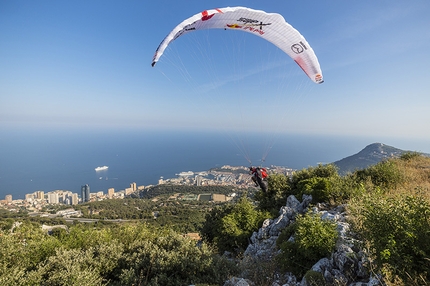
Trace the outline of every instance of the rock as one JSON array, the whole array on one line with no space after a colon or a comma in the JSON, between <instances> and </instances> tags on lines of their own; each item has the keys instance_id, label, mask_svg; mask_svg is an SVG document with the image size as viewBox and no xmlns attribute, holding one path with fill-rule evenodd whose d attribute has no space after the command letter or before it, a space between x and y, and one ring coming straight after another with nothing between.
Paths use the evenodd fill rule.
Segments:
<instances>
[{"instance_id":1,"label":"rock","mask_svg":"<svg viewBox=\"0 0 430 286\"><path fill-rule=\"evenodd\" d=\"M292 274L290 273L286 273L283 278L283 282L282 286L299 286L300 284L300 282L297 282L297 278Z\"/></svg>"},{"instance_id":2,"label":"rock","mask_svg":"<svg viewBox=\"0 0 430 286\"><path fill-rule=\"evenodd\" d=\"M300 203L294 195L290 195L287 199L287 201L286 206L293 209L297 210L300 204Z\"/></svg>"},{"instance_id":3,"label":"rock","mask_svg":"<svg viewBox=\"0 0 430 286\"><path fill-rule=\"evenodd\" d=\"M324 275L325 280L329 283L333 283L334 279L333 275L326 269L324 272L323 277Z\"/></svg>"},{"instance_id":4,"label":"rock","mask_svg":"<svg viewBox=\"0 0 430 286\"><path fill-rule=\"evenodd\" d=\"M351 270L355 268L355 267L358 263L358 261L354 260L354 259L343 252L338 252L333 254L333 258L334 264L341 272L346 272L346 271L350 272Z\"/></svg>"},{"instance_id":5,"label":"rock","mask_svg":"<svg viewBox=\"0 0 430 286\"><path fill-rule=\"evenodd\" d=\"M367 262L366 257L359 247L359 241L352 237L350 230L350 226L346 218L346 205L341 205L331 209L328 204L318 204L312 208L312 212L320 215L322 219L326 219L336 223L336 228L339 235L335 248L330 257L322 258L309 269L321 273L326 281L329 285L362 286L372 286L381 285L379 277L369 277L369 273L364 266ZM276 242L281 232L293 222L298 214L302 214L309 210L309 205L312 200L312 196L304 195L301 202L294 196L292 195L287 198L286 206L281 207L278 218L265 220L261 228L251 236L249 245L244 253L243 261L258 259L269 261L273 259L280 251L276 246ZM296 277L290 273L278 273L279 278L271 286L307 286L308 282L303 277L299 283ZM224 284L226 286L235 285L233 286L252 285L250 281L245 279L249 274L246 269L242 273L243 278L233 278ZM294 234L287 240L294 243Z\"/></svg>"},{"instance_id":6,"label":"rock","mask_svg":"<svg viewBox=\"0 0 430 286\"><path fill-rule=\"evenodd\" d=\"M312 201L312 195L308 195L304 194L302 197L302 202L298 208L298 212L303 213L307 208Z\"/></svg>"},{"instance_id":7,"label":"rock","mask_svg":"<svg viewBox=\"0 0 430 286\"><path fill-rule=\"evenodd\" d=\"M260 258L269 257L273 257L277 251L276 246L276 241L281 231L288 226L298 213L300 209L302 210L306 208L312 199L312 196L304 196L306 199L301 203L292 195L287 198L286 206L282 207L279 212L280 215L275 219L267 219L264 221L262 226L258 231L253 233L250 239L251 243L244 252L244 256L251 255Z\"/></svg>"},{"instance_id":8,"label":"rock","mask_svg":"<svg viewBox=\"0 0 430 286\"><path fill-rule=\"evenodd\" d=\"M347 238L347 235L350 229L349 224L347 223L338 221L337 224L337 230L339 234L340 238L345 239L343 238Z\"/></svg>"},{"instance_id":9,"label":"rock","mask_svg":"<svg viewBox=\"0 0 430 286\"><path fill-rule=\"evenodd\" d=\"M312 266L311 270L319 272L323 274L324 274L325 270L331 268L331 264L329 259L327 258L321 258L317 263Z\"/></svg>"},{"instance_id":10,"label":"rock","mask_svg":"<svg viewBox=\"0 0 430 286\"><path fill-rule=\"evenodd\" d=\"M330 220L336 222L340 219L340 214L336 213L332 213L328 211L324 211L320 213L321 215L321 219L325 219Z\"/></svg>"},{"instance_id":11,"label":"rock","mask_svg":"<svg viewBox=\"0 0 430 286\"><path fill-rule=\"evenodd\" d=\"M254 284L250 281L247 279L232 277L234 278L232 278L224 283L224 286L253 286Z\"/></svg>"},{"instance_id":12,"label":"rock","mask_svg":"<svg viewBox=\"0 0 430 286\"><path fill-rule=\"evenodd\" d=\"M348 284L348 280L346 276L341 271L337 269L333 269L331 272L333 275L333 283L334 285L343 286L347 286Z\"/></svg>"},{"instance_id":13,"label":"rock","mask_svg":"<svg viewBox=\"0 0 430 286\"><path fill-rule=\"evenodd\" d=\"M289 225L290 221L288 215L282 214L276 219L275 219L270 227L269 234L271 236L279 236L280 232L287 226Z\"/></svg>"}]
</instances>

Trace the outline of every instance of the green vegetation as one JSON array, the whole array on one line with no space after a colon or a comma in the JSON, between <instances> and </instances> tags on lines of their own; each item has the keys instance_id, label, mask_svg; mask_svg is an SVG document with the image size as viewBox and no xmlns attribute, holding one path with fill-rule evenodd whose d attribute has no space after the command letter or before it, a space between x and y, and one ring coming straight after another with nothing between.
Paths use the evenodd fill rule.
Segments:
<instances>
[{"instance_id":1,"label":"green vegetation","mask_svg":"<svg viewBox=\"0 0 430 286\"><path fill-rule=\"evenodd\" d=\"M285 205L288 195L291 194L291 188L289 183L289 179L287 176L280 174L271 174L268 178L268 191L264 192L260 191L255 194L255 199L258 203L259 208L262 210L271 212L274 218L278 213L280 208Z\"/></svg>"},{"instance_id":2,"label":"green vegetation","mask_svg":"<svg viewBox=\"0 0 430 286\"><path fill-rule=\"evenodd\" d=\"M148 190L144 190L140 192L140 198L151 199L157 197L166 197L173 194L178 193L185 194L196 194L196 195L204 193L210 193L223 194L227 195L235 191L231 186L201 186L183 185L179 185L163 184L161 185L157 185L152 187Z\"/></svg>"},{"instance_id":3,"label":"green vegetation","mask_svg":"<svg viewBox=\"0 0 430 286\"><path fill-rule=\"evenodd\" d=\"M363 240L374 260L372 265L376 271L381 271L389 280L393 281L399 278L408 285L427 285L423 283L430 280L430 203L422 196L399 195L395 197L384 197L382 192L374 192L372 193L367 193L362 196L351 201L351 211L354 215L355 227Z\"/></svg>"},{"instance_id":4,"label":"green vegetation","mask_svg":"<svg viewBox=\"0 0 430 286\"><path fill-rule=\"evenodd\" d=\"M34 218L22 210L16 213L0 210L0 285L222 285L226 279L237 274L239 270L247 272L256 285L263 285L280 270L295 273L299 279L304 276L310 285L324 285L323 276L308 269L319 259L330 255L336 243L337 235L334 224L310 212L296 217L295 221L283 230L277 241L280 252L276 259L265 261L248 258L237 265L218 254L227 251L239 256L246 248L253 232L258 230L264 219L277 216L280 208L285 205L288 196L294 195L301 201L303 194L312 195L312 204L320 204L327 207L345 204L352 230L370 261L367 266L370 272L383 274L384 283L388 286L409 285L429 285L430 270L430 159L416 153L405 153L400 158L387 160L365 169L340 177L333 165L321 165L297 171L290 177L277 174L270 175L268 182L269 188L267 194L260 191L253 196L240 195L237 201L218 203L171 199L172 194L219 193L231 193L232 188L201 189L178 186L166 186L154 189L155 193L148 192L140 198L129 198L122 200L109 200L78 205L85 217L101 219L96 223L86 224L77 222L67 225L64 219ZM183 235L189 232L199 232L204 241L196 242ZM64 228L56 227L49 234L41 230L41 224L68 226ZM106 219L123 219L121 223L109 223Z\"/></svg>"},{"instance_id":5,"label":"green vegetation","mask_svg":"<svg viewBox=\"0 0 430 286\"><path fill-rule=\"evenodd\" d=\"M304 276L309 286L323 286L327 285L327 284L322 274L319 272L311 270L308 270Z\"/></svg>"},{"instance_id":6,"label":"green vegetation","mask_svg":"<svg viewBox=\"0 0 430 286\"><path fill-rule=\"evenodd\" d=\"M9 234L3 233L0 237L0 285L187 285L195 283L216 284L222 284L227 277L234 274L236 267L230 262L214 253L208 245L204 243L197 246L196 242L166 228L161 229L150 227L144 224L127 224L101 228L90 225L76 225L70 226L68 231L58 231L52 235L48 235L41 230L40 226L29 222L25 222Z\"/></svg>"},{"instance_id":7,"label":"green vegetation","mask_svg":"<svg viewBox=\"0 0 430 286\"><path fill-rule=\"evenodd\" d=\"M138 220L154 226L161 227L168 226L176 231L184 233L191 232L197 232L203 226L205 215L213 205L209 203L194 201L159 200L155 202L147 200L126 198L128 199L117 199L94 202L79 205L75 208L81 210L85 217L95 219L113 219Z\"/></svg>"},{"instance_id":8,"label":"green vegetation","mask_svg":"<svg viewBox=\"0 0 430 286\"><path fill-rule=\"evenodd\" d=\"M270 216L267 212L258 211L247 197L242 196L236 204L228 204L215 208L207 215L205 223L201 231L204 238L208 241L215 244L220 252L228 251L239 254L245 250L248 244L248 240L254 231L258 230L264 220Z\"/></svg>"},{"instance_id":9,"label":"green vegetation","mask_svg":"<svg viewBox=\"0 0 430 286\"><path fill-rule=\"evenodd\" d=\"M345 186L348 182L338 175L335 165L319 165L316 167L311 167L296 172L290 177L278 174L271 175L268 180L269 189L267 193L258 192L255 197L260 209L269 211L274 215L278 213L280 207L284 206L288 196L293 195L301 201L303 194L312 195L313 203L324 202L333 204L342 203L349 198L350 193L345 192Z\"/></svg>"},{"instance_id":10,"label":"green vegetation","mask_svg":"<svg viewBox=\"0 0 430 286\"><path fill-rule=\"evenodd\" d=\"M329 256L334 248L338 235L336 229L336 225L332 222L327 220L323 220L317 215L308 213L304 215L297 217L296 222L292 225L284 230L286 233L280 235L278 239L277 244L282 251L277 257L278 262L283 269L293 272L296 275L300 277L304 275L306 271L310 269L320 259ZM294 233L294 240L292 241L288 240L291 233Z\"/></svg>"},{"instance_id":11,"label":"green vegetation","mask_svg":"<svg viewBox=\"0 0 430 286\"><path fill-rule=\"evenodd\" d=\"M5 209L0 209L0 218L5 219L9 218L13 219L14 218L18 218L27 216L28 212L25 210L20 210L17 212L12 212Z\"/></svg>"},{"instance_id":12,"label":"green vegetation","mask_svg":"<svg viewBox=\"0 0 430 286\"><path fill-rule=\"evenodd\" d=\"M364 244L372 260L369 270L384 274L385 282L389 285L427 285L430 280L430 230L430 159L417 153L405 153L398 159L387 160L340 178L333 165L321 165L296 172L291 178L279 175L271 176L269 180L269 190L267 194L259 192L256 197L260 209L273 211L271 204L277 208L285 203L286 196L293 195L300 199L303 194L310 194L313 198L312 203L323 203L331 206L347 203L350 223L352 223L353 230ZM282 254L278 256L279 267L302 276L319 258L329 255L335 239L332 226L319 222L317 218L306 215L297 219L296 223L284 229L277 242ZM291 236L295 237L294 242L288 240Z\"/></svg>"}]
</instances>

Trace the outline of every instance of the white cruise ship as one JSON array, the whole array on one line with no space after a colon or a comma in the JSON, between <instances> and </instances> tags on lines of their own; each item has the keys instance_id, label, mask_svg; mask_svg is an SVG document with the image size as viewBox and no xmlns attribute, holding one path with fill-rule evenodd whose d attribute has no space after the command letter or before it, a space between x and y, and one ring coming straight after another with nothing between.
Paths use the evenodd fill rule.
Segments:
<instances>
[{"instance_id":1,"label":"white cruise ship","mask_svg":"<svg viewBox=\"0 0 430 286\"><path fill-rule=\"evenodd\" d=\"M96 173L98 171L100 171L106 170L110 167L107 166L103 166L95 168Z\"/></svg>"},{"instance_id":2,"label":"white cruise ship","mask_svg":"<svg viewBox=\"0 0 430 286\"><path fill-rule=\"evenodd\" d=\"M182 172L178 174L175 175L182 176L193 176L194 174L194 172L190 171L186 172Z\"/></svg>"}]
</instances>

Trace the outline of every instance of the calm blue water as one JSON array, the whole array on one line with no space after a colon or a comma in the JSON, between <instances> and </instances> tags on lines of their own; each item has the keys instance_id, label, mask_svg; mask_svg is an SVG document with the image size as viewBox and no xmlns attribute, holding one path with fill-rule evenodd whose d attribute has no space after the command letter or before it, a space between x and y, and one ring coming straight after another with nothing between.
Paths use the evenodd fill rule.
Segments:
<instances>
[{"instance_id":1,"label":"calm blue water","mask_svg":"<svg viewBox=\"0 0 430 286\"><path fill-rule=\"evenodd\" d=\"M89 184L92 192L101 191L107 192L108 188L113 187L117 191L129 187L130 183L135 182L139 185L157 184L159 177L170 178L183 171L201 171L226 164L249 166L248 162L242 154L247 153L252 159L253 165L260 165L266 141L271 136L263 135L230 136L225 133L159 132L151 131L80 132L76 131L23 131L1 130L0 143L0 200L7 194L12 194L14 199L24 198L24 194L42 190L46 192L59 189L80 193L80 185ZM358 152L367 145L376 142L371 139L343 138L326 136L283 135L275 138L274 143L264 163L265 166L276 165L298 169L338 160ZM105 165L110 166L107 171L95 172L94 168ZM239 146L245 146L242 150Z\"/></svg>"}]
</instances>

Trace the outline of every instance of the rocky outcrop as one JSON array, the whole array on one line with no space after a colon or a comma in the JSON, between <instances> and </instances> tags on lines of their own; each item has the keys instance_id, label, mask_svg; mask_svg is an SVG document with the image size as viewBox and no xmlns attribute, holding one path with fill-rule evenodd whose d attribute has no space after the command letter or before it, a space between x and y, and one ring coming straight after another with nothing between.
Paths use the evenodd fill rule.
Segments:
<instances>
[{"instance_id":1,"label":"rocky outcrop","mask_svg":"<svg viewBox=\"0 0 430 286\"><path fill-rule=\"evenodd\" d=\"M336 223L339 236L335 248L330 257L323 258L313 265L310 270L320 273L324 278L326 285L347 286L370 286L383 285L377 277L372 277L365 267L367 260L365 253L358 247L359 243L352 235L345 210L345 206L339 206L333 209L328 209L326 205L320 204L311 208L310 209L309 205L313 198L309 195L304 195L301 202L295 196L289 196L286 205L280 209L279 216L275 219L267 219L263 224L261 228L251 236L249 245L244 253L243 259L241 261L243 267L248 261L258 261L263 262L273 261L274 257L279 253L279 249L277 249L276 242L282 230L293 222L298 214L302 214L308 211L319 214L322 219L330 220ZM272 286L310 286L305 277L300 280L290 273L277 273L272 280ZM245 266L240 278L232 278L223 285L228 286L243 286L254 285L250 275L253 270L247 269ZM294 237L289 238L293 241Z\"/></svg>"}]
</instances>

